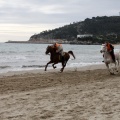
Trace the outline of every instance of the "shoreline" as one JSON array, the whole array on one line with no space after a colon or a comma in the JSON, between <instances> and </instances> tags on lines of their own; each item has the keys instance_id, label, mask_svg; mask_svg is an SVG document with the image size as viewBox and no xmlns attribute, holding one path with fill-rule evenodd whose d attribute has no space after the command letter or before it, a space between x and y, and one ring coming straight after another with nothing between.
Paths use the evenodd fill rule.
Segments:
<instances>
[{"instance_id":1,"label":"shoreline","mask_svg":"<svg viewBox=\"0 0 120 120\"><path fill-rule=\"evenodd\" d=\"M6 73L0 73L0 78L7 76L19 75L23 74L23 75L28 73L32 74L36 74L40 73L41 74L52 73L56 72L54 73L59 72L60 72L60 69L62 68L55 68L57 69L49 68L48 67L47 71L44 71L44 69L40 69L30 70L26 70L14 71L10 71ZM102 69L106 69L106 66L105 65L101 63L102 64L99 64L95 65L97 64L90 65L79 67L70 67L64 68L63 74L65 72L74 71L72 72L77 71L84 71L89 70Z\"/></svg>"},{"instance_id":2,"label":"shoreline","mask_svg":"<svg viewBox=\"0 0 120 120\"><path fill-rule=\"evenodd\" d=\"M48 42L36 41L32 42L34 41L9 41L4 43L8 43L12 44L10 43L19 44L54 44L56 42ZM75 42L77 43L73 43L70 41L66 42L68 43L64 42L60 42L58 43L63 44L76 45L101 45L103 43L81 43Z\"/></svg>"}]
</instances>

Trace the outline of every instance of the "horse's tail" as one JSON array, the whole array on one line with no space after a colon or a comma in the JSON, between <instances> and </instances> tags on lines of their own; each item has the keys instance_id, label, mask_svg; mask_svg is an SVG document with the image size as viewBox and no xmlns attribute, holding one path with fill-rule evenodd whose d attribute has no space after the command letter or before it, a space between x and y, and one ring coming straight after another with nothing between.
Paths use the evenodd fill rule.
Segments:
<instances>
[{"instance_id":1,"label":"horse's tail","mask_svg":"<svg viewBox=\"0 0 120 120\"><path fill-rule=\"evenodd\" d=\"M72 51L68 51L68 53L72 55L75 60L75 56L73 52Z\"/></svg>"}]
</instances>

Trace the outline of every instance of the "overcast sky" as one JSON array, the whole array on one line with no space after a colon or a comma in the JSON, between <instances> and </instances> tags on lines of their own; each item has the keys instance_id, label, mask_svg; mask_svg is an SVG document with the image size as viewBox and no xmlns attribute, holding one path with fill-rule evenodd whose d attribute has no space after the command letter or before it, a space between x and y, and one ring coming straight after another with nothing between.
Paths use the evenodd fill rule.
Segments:
<instances>
[{"instance_id":1,"label":"overcast sky","mask_svg":"<svg viewBox=\"0 0 120 120\"><path fill-rule=\"evenodd\" d=\"M56 28L61 27L68 24L79 21L83 21L84 19L89 18L100 16L118 16L120 11L120 0L0 0L0 42L4 42L9 40L20 41L25 41L29 40L30 36L31 36L36 33L36 34L41 32L45 30L50 30Z\"/></svg>"}]
</instances>

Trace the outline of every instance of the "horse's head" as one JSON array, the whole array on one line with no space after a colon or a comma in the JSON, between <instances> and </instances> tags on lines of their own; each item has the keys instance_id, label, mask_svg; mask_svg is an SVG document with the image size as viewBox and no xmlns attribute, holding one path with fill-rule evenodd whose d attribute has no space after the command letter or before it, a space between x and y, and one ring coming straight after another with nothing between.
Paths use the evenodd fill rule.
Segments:
<instances>
[{"instance_id":1,"label":"horse's head","mask_svg":"<svg viewBox=\"0 0 120 120\"><path fill-rule=\"evenodd\" d=\"M107 51L105 50L107 50L105 45L102 45L101 48L100 52L103 53Z\"/></svg>"},{"instance_id":2,"label":"horse's head","mask_svg":"<svg viewBox=\"0 0 120 120\"><path fill-rule=\"evenodd\" d=\"M55 48L52 46L47 45L49 46L46 48L46 50L45 54L51 53L52 55L55 51Z\"/></svg>"}]
</instances>

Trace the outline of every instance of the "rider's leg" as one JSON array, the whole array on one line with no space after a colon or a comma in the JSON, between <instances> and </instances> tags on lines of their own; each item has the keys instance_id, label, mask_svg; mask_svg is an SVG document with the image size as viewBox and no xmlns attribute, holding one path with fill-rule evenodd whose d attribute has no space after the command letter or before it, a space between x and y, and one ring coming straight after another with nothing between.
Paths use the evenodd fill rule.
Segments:
<instances>
[{"instance_id":1,"label":"rider's leg","mask_svg":"<svg viewBox=\"0 0 120 120\"><path fill-rule=\"evenodd\" d=\"M104 59L104 55L103 53L103 57ZM104 61L105 60L101 61L104 62Z\"/></svg>"},{"instance_id":2,"label":"rider's leg","mask_svg":"<svg viewBox=\"0 0 120 120\"><path fill-rule=\"evenodd\" d=\"M115 62L115 57L113 49L110 53L111 56L114 62Z\"/></svg>"},{"instance_id":3,"label":"rider's leg","mask_svg":"<svg viewBox=\"0 0 120 120\"><path fill-rule=\"evenodd\" d=\"M62 62L63 61L64 63L64 56L62 52L60 52Z\"/></svg>"},{"instance_id":4,"label":"rider's leg","mask_svg":"<svg viewBox=\"0 0 120 120\"><path fill-rule=\"evenodd\" d=\"M61 60L64 61L63 49L62 46L60 46L57 51L60 55Z\"/></svg>"},{"instance_id":5,"label":"rider's leg","mask_svg":"<svg viewBox=\"0 0 120 120\"><path fill-rule=\"evenodd\" d=\"M63 62L64 59L63 54L63 50L62 46L59 46L56 52L60 54L60 58Z\"/></svg>"}]
</instances>

